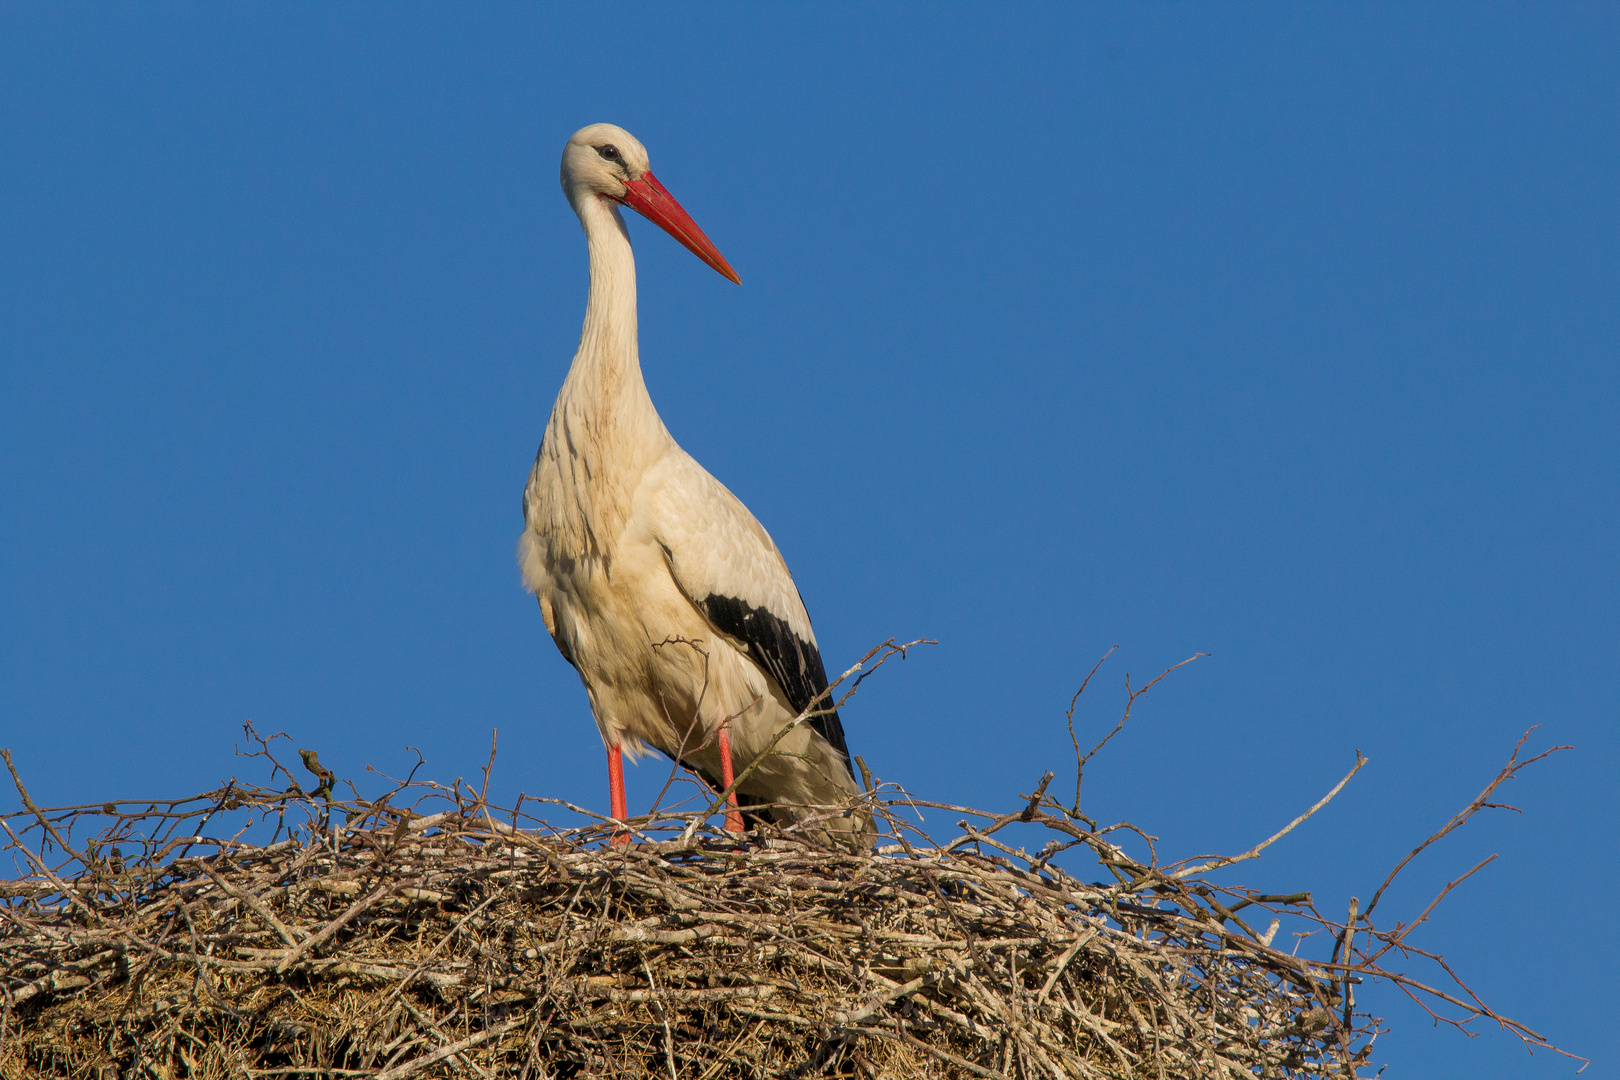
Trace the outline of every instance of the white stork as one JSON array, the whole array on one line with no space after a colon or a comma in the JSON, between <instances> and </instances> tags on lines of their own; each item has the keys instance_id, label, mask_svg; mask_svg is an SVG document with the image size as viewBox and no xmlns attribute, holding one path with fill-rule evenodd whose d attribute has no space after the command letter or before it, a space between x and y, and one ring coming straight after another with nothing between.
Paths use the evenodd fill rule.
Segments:
<instances>
[{"instance_id":1,"label":"white stork","mask_svg":"<svg viewBox=\"0 0 1620 1080\"><path fill-rule=\"evenodd\" d=\"M580 675L608 755L612 817L626 819L622 754L638 758L651 746L695 769L719 790L754 765L738 786L744 804L768 804L770 816L784 823L816 816L823 838L870 842L870 815L848 806L858 793L839 717L822 694L828 683L806 609L778 548L745 506L674 442L650 399L639 364L635 265L621 204L644 215L735 284L741 279L651 171L643 144L618 126L596 123L572 135L561 162L561 186L584 227L589 255L589 296L580 344L553 408L525 492L519 565L558 649ZM826 709L777 738L813 702ZM726 823L741 830L735 799Z\"/></svg>"}]
</instances>

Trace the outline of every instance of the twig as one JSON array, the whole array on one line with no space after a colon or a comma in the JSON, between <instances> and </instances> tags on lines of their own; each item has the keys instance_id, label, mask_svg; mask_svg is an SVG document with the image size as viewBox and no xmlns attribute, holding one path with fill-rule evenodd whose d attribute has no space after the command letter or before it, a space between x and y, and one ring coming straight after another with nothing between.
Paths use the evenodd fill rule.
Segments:
<instances>
[{"instance_id":1,"label":"twig","mask_svg":"<svg viewBox=\"0 0 1620 1080\"><path fill-rule=\"evenodd\" d=\"M1350 771L1319 801L1275 834L1248 850L1238 855L1214 859L1196 866L1179 870L1172 875L1179 879L1204 876L1212 872L1256 857L1266 848L1289 833L1332 800L1370 759L1366 758L1357 750L1355 763Z\"/></svg>"},{"instance_id":2,"label":"twig","mask_svg":"<svg viewBox=\"0 0 1620 1080\"><path fill-rule=\"evenodd\" d=\"M1511 754L1507 764L1469 805L1455 815L1440 829L1427 838L1398 863L1375 892L1365 912L1369 917L1387 888L1407 865L1424 850L1465 823L1481 809L1489 807L1517 810L1513 808L1490 803L1489 798L1502 783L1514 777L1522 768L1540 761L1559 751L1574 749L1567 745L1554 746L1522 762L1518 761L1518 753L1536 727L1532 727L1523 734Z\"/></svg>"},{"instance_id":3,"label":"twig","mask_svg":"<svg viewBox=\"0 0 1620 1080\"><path fill-rule=\"evenodd\" d=\"M1072 812L1077 816L1080 812L1080 791L1084 769L1091 759L1118 734L1122 731L1130 717L1136 701L1174 671L1209 654L1195 653L1194 655L1166 669L1158 676L1134 691L1130 685L1130 675L1126 675L1126 689L1128 698L1124 712L1115 727L1087 753L1077 759L1076 797ZM1073 740L1072 715L1075 703L1094 673L1114 650L1112 648L1088 674L1070 704L1069 715L1071 738ZM1078 741L1074 746L1078 754Z\"/></svg>"},{"instance_id":4,"label":"twig","mask_svg":"<svg viewBox=\"0 0 1620 1080\"><path fill-rule=\"evenodd\" d=\"M443 1046L431 1053L402 1064L376 1075L375 1080L400 1080L471 1048L506 1034L522 1024L523 1020L519 1018L474 1034L451 1044Z\"/></svg>"}]
</instances>

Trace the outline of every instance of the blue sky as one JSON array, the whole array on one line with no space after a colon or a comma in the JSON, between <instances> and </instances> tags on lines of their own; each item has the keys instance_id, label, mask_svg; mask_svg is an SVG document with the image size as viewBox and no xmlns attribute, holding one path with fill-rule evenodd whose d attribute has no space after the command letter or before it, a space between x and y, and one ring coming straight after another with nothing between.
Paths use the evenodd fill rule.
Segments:
<instances>
[{"instance_id":1,"label":"blue sky","mask_svg":"<svg viewBox=\"0 0 1620 1080\"><path fill-rule=\"evenodd\" d=\"M1485 853L1501 852L1418 932L1496 1006L1596 1062L1585 1076L1620 1075L1614 935L1592 929L1618 886L1620 482L1620 13L1605 5L986 7L236 5L0 6L0 735L44 802L186 794L230 776L244 718L315 748L342 776L405 765L419 746L439 779L475 774L500 729L495 787L607 806L602 751L575 675L556 654L513 566L521 487L578 335L586 285L583 238L555 183L562 141L585 122L615 121L646 143L656 171L743 276L734 288L649 224L635 220L646 379L674 436L751 507L788 556L833 670L887 637L940 639L868 683L844 718L851 745L881 775L943 800L1006 806L1049 767L1073 784L1064 706L1096 659L1118 644L1076 714L1099 737L1123 705L1123 684L1205 651L1140 702L1131 727L1087 770L1087 810L1149 828L1168 857L1249 847L1325 792L1363 750L1372 762L1335 804L1244 872L1241 881L1340 907L1473 796L1531 724L1533 746L1574 743L1505 792L1525 813L1490 815L1422 857L1384 907L1405 918ZM1386 996L1392 1076L1566 1077L1573 1066L1489 1031L1469 1041ZM631 769L631 805L650 799L663 771Z\"/></svg>"}]
</instances>

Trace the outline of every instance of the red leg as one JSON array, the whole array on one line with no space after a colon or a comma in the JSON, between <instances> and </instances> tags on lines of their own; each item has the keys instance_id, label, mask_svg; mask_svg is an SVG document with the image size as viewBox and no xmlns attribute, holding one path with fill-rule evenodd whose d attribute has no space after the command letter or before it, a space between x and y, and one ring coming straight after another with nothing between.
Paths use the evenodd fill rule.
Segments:
<instances>
[{"instance_id":1,"label":"red leg","mask_svg":"<svg viewBox=\"0 0 1620 1080\"><path fill-rule=\"evenodd\" d=\"M722 789L730 788L734 779L732 759L727 725L723 721L718 732L718 746L721 757ZM737 792L733 791L728 796L729 809L726 816L726 827L729 831L738 832L744 831L744 823L738 808Z\"/></svg>"},{"instance_id":2,"label":"red leg","mask_svg":"<svg viewBox=\"0 0 1620 1080\"><path fill-rule=\"evenodd\" d=\"M615 744L607 748L610 790L611 816L621 822L627 818L627 803L624 785L622 750L621 745ZM621 832L613 837L613 844L629 844L629 837Z\"/></svg>"}]
</instances>

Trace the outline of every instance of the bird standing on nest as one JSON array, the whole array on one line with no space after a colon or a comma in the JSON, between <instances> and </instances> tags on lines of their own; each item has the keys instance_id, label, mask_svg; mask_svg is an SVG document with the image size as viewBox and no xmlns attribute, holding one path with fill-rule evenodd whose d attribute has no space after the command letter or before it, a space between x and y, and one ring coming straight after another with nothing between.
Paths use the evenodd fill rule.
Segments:
<instances>
[{"instance_id":1,"label":"bird standing on nest","mask_svg":"<svg viewBox=\"0 0 1620 1080\"><path fill-rule=\"evenodd\" d=\"M613 818L627 817L621 757L655 748L695 769L720 790L741 774L740 799L783 824L812 819L821 838L869 846L872 818L849 804L860 794L806 608L777 547L745 506L674 441L650 400L639 363L634 258L620 206L627 206L653 221L727 279L741 284L732 267L651 172L643 144L619 127L596 123L573 134L563 152L560 182L586 233L590 268L589 295L580 345L554 406L525 491L519 565L558 649L581 676L608 755ZM734 797L727 827L743 828ZM815 715L782 733L812 705Z\"/></svg>"}]
</instances>

